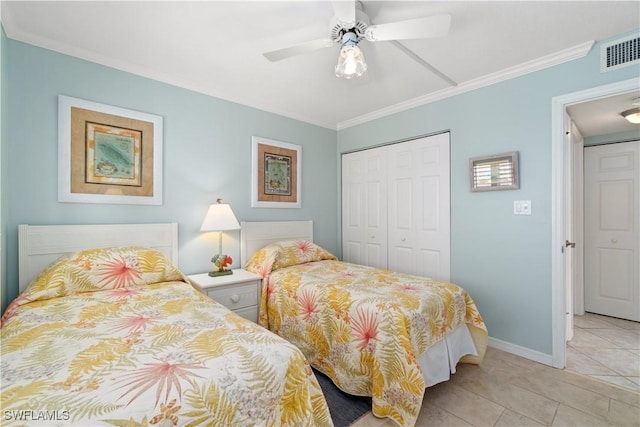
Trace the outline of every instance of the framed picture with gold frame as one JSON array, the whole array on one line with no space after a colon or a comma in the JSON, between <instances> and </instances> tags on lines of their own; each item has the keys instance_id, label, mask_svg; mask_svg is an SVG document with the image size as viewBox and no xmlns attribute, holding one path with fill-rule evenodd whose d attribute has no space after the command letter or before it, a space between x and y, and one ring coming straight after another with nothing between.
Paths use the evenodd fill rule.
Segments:
<instances>
[{"instance_id":1,"label":"framed picture with gold frame","mask_svg":"<svg viewBox=\"0 0 640 427\"><path fill-rule=\"evenodd\" d=\"M252 207L281 208L301 208L302 164L302 146L254 136L252 140Z\"/></svg>"},{"instance_id":2,"label":"framed picture with gold frame","mask_svg":"<svg viewBox=\"0 0 640 427\"><path fill-rule=\"evenodd\" d=\"M64 202L162 205L162 169L163 123L162 117L155 115L97 103L90 101L59 95L58 100L58 201Z\"/></svg>"}]
</instances>

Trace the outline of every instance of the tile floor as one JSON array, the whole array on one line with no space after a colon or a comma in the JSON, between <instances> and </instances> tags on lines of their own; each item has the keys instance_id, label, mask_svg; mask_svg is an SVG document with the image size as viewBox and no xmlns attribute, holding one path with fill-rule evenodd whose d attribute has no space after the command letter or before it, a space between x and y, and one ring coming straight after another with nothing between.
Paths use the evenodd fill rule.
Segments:
<instances>
[{"instance_id":1,"label":"tile floor","mask_svg":"<svg viewBox=\"0 0 640 427\"><path fill-rule=\"evenodd\" d=\"M582 316L574 316L574 337L567 345L567 369L597 378L635 391L640 393L640 323L589 313Z\"/></svg>"},{"instance_id":2,"label":"tile floor","mask_svg":"<svg viewBox=\"0 0 640 427\"><path fill-rule=\"evenodd\" d=\"M451 380L427 389L420 414L416 424L417 427L436 426L614 426L623 427L640 426L640 393L611 384L568 370L560 370L489 347L485 358L481 366L461 364ZM389 419L378 419L368 412L350 427L396 427Z\"/></svg>"}]
</instances>

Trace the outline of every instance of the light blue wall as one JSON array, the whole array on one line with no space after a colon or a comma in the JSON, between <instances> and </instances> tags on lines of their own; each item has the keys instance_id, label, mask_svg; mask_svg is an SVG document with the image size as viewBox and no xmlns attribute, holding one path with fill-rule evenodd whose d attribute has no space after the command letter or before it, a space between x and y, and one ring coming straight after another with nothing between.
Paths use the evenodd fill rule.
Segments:
<instances>
[{"instance_id":1,"label":"light blue wall","mask_svg":"<svg viewBox=\"0 0 640 427\"><path fill-rule=\"evenodd\" d=\"M11 184L2 195L2 205L8 207L4 220L7 237L7 301L17 297L17 224L126 223L174 222L179 224L179 267L187 274L208 271L211 267L209 260L217 250L217 234L202 235L199 229L208 205L220 197L231 206L239 220L272 220L315 219L315 240L330 251L338 250L337 197L336 132L140 77L12 40L7 38L5 57L8 61L9 83L6 87L9 109L5 112L7 137L3 143L4 155L9 160L5 176ZM58 203L57 195L57 98L60 94L159 115L164 118L164 204L159 206ZM251 139L252 135L302 145L302 209L258 209L250 207L251 172ZM226 232L223 249L234 258L234 267L239 266L239 232Z\"/></svg>"},{"instance_id":2,"label":"light blue wall","mask_svg":"<svg viewBox=\"0 0 640 427\"><path fill-rule=\"evenodd\" d=\"M588 137L584 139L584 146L600 145L602 144L622 142L636 140L640 139L640 128L636 131L624 132Z\"/></svg>"},{"instance_id":3,"label":"light blue wall","mask_svg":"<svg viewBox=\"0 0 640 427\"><path fill-rule=\"evenodd\" d=\"M599 49L597 44L586 57L550 68L343 130L338 132L338 153L447 130L451 130L451 280L467 289L475 300L485 320L491 337L551 355L552 339L551 284L551 102L553 97L638 76L638 67L629 67L600 74ZM470 157L499 153L519 150L521 186L519 190L476 193L470 193L468 163ZM532 216L513 216L514 200L532 200Z\"/></svg>"},{"instance_id":4,"label":"light blue wall","mask_svg":"<svg viewBox=\"0 0 640 427\"><path fill-rule=\"evenodd\" d=\"M446 130L451 130L451 174L452 280L468 289L482 312L492 337L545 353L551 354L551 97L639 76L637 66L600 74L598 45L585 58L340 131L335 132L125 73L7 39L2 35L2 163L2 203L7 259L7 282L3 292L9 301L17 295L17 224L26 223L179 222L181 269L188 273L208 270L210 255L216 251L216 241L197 232L208 204L220 196L230 203L240 220L314 219L316 240L329 250L339 254L339 153ZM57 202L57 94L62 94L164 116L164 206L65 204ZM252 134L303 145L303 209L254 209L250 207L250 163ZM516 150L520 152L521 190L472 194L468 188L468 157ZM532 200L532 216L512 216L513 200ZM224 250L238 257L238 233L226 233Z\"/></svg>"}]
</instances>

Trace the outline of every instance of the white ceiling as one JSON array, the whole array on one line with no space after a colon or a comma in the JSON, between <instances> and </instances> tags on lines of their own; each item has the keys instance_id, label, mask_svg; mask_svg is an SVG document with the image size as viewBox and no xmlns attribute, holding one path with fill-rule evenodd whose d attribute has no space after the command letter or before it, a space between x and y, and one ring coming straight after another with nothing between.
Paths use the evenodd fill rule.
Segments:
<instances>
[{"instance_id":1,"label":"white ceiling","mask_svg":"<svg viewBox=\"0 0 640 427\"><path fill-rule=\"evenodd\" d=\"M636 131L640 139L640 126L629 122L621 116L621 112L637 107L634 103L636 99L640 100L640 89L627 93L577 104L567 107L567 111L584 137L597 136L623 132L629 132Z\"/></svg>"},{"instance_id":2,"label":"white ceiling","mask_svg":"<svg viewBox=\"0 0 640 427\"><path fill-rule=\"evenodd\" d=\"M330 1L125 1L121 2L107 1L2 1L1 17L5 30L10 38L193 90L332 129L339 129L471 89L585 54L594 42L640 28L640 1L498 1L362 1L373 25L444 13L452 15L450 31L445 38L401 41L404 46L457 83L455 87L418 63L389 42L359 42L370 68L364 76L349 81L335 77L333 69L337 60L339 45L277 62L268 62L261 53L328 36L333 9Z\"/></svg>"}]
</instances>

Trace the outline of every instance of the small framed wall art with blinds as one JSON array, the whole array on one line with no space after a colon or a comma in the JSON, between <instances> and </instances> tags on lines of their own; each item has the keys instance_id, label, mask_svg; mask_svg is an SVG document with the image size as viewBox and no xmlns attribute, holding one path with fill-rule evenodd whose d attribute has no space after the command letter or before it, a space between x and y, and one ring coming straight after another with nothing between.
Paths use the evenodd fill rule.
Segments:
<instances>
[{"instance_id":1,"label":"small framed wall art with blinds","mask_svg":"<svg viewBox=\"0 0 640 427\"><path fill-rule=\"evenodd\" d=\"M518 151L510 152L493 155L470 158L469 162L470 168L470 177L471 191L475 192L484 191L506 190L519 189L519 180Z\"/></svg>"}]
</instances>

